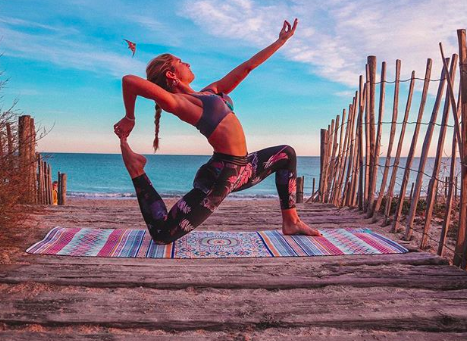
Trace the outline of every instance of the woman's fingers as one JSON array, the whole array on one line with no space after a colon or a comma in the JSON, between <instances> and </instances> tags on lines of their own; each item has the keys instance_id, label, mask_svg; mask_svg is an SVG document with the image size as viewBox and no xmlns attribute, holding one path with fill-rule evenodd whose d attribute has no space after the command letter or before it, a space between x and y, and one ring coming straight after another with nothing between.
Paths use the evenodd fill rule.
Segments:
<instances>
[{"instance_id":1,"label":"woman's fingers","mask_svg":"<svg viewBox=\"0 0 467 341\"><path fill-rule=\"evenodd\" d=\"M296 28L298 23L298 19L296 18L295 18L292 29L292 32L294 32Z\"/></svg>"}]
</instances>

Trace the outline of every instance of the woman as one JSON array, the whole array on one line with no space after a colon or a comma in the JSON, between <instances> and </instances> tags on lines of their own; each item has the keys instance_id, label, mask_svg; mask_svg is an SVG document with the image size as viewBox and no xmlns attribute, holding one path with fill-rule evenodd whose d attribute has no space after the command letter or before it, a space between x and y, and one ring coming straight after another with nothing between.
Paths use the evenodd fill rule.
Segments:
<instances>
[{"instance_id":1,"label":"woman","mask_svg":"<svg viewBox=\"0 0 467 341\"><path fill-rule=\"evenodd\" d=\"M124 76L122 86L126 115L114 126L115 132L120 139L123 159L126 167L132 179L143 216L153 240L157 243L164 244L170 243L188 233L207 219L228 194L248 188L261 181L271 173L276 172L276 185L280 200L283 221L282 230L284 234L321 235L318 231L308 226L300 220L295 207L296 156L294 150L289 146L278 146L247 154L246 142L242 126L233 112L233 103L227 95L254 69L265 61L275 52L294 34L298 22L296 18L293 27L285 20L278 40L233 70L220 80L209 85L199 92L194 91L189 84L195 79L189 65L171 54L163 54L153 59L146 68L147 80L131 75ZM213 157L199 169L195 177L192 190L188 193L168 212L163 201L144 172L146 160L143 156L133 152L126 141L135 124L134 108L137 95L156 101L156 124L154 145L155 151L158 146L159 121L162 109L199 129L207 138L214 151Z\"/></svg>"}]
</instances>

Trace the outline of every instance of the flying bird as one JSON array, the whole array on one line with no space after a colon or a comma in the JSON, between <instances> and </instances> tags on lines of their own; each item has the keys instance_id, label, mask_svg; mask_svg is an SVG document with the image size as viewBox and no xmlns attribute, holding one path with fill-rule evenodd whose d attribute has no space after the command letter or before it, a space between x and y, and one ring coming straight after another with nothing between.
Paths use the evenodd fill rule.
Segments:
<instances>
[{"instance_id":1,"label":"flying bird","mask_svg":"<svg viewBox=\"0 0 467 341\"><path fill-rule=\"evenodd\" d=\"M133 57L136 51L136 43L134 43L126 39L124 39L127 43L128 44L128 48L132 51L132 57Z\"/></svg>"}]
</instances>

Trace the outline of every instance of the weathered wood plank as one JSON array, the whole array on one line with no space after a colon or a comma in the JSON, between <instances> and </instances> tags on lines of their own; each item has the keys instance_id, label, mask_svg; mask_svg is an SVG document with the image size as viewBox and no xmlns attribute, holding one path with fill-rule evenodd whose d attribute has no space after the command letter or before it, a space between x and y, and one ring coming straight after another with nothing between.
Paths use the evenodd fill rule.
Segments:
<instances>
[{"instance_id":1,"label":"weathered wood plank","mask_svg":"<svg viewBox=\"0 0 467 341\"><path fill-rule=\"evenodd\" d=\"M92 264L77 266L73 264L51 264L46 267L34 264L11 270L8 275L0 275L0 283L13 284L32 281L60 285L73 285L108 288L121 287L135 288L142 287L164 289L183 289L189 287L206 287L228 289L273 289L320 288L328 286L342 285L356 287L375 287L380 286L414 288L430 288L437 290L467 289L467 273L450 266L428 265L419 265L415 266L408 264L343 266L339 264L322 264L317 266L312 263L292 264L278 264L266 266L255 264L241 266L235 265L215 266L194 266L181 263L178 267L164 266L155 267L148 265L116 265L109 266Z\"/></svg>"},{"instance_id":2,"label":"weathered wood plank","mask_svg":"<svg viewBox=\"0 0 467 341\"><path fill-rule=\"evenodd\" d=\"M274 327L296 328L303 327L330 327L344 329L359 328L363 329L400 331L405 330L437 331L448 332L467 332L467 289L451 292L444 292L425 290L410 290L398 288L395 296L393 288L382 287L374 288L370 291L360 288L339 287L330 289L312 290L297 289L284 291L252 290L238 290L234 292L214 289L161 290L144 288L138 289L91 290L70 288L64 292L41 292L28 295L12 293L0 303L0 321L9 326L29 324L58 327L83 325L125 329L130 328L143 328L149 330L183 331L203 328L210 331L232 329Z\"/></svg>"},{"instance_id":3,"label":"weathered wood plank","mask_svg":"<svg viewBox=\"0 0 467 341\"><path fill-rule=\"evenodd\" d=\"M372 332L370 337L368 330L362 330L342 331L332 328L269 328L265 330L252 331L210 332L203 331L185 332L173 334L162 331L147 331L143 333L137 330L129 330L123 331L118 334L110 334L104 331L98 333L95 331L87 334L81 333L60 333L59 340L70 341L176 341L180 340L197 341L239 340L243 341L254 340L283 341L287 335L293 335L294 341L333 341L377 340L392 341L438 341L442 340L457 341L465 341L467 338L467 333L414 332L410 331L403 332L377 331ZM11 341L46 341L57 340L57 333L49 332L10 331L0 332L0 339Z\"/></svg>"}]
</instances>

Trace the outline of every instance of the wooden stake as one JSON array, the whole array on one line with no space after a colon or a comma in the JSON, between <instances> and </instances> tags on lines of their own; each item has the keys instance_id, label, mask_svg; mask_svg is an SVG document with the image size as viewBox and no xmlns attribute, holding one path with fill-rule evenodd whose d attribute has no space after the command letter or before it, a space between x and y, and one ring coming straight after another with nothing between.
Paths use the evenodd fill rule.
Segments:
<instances>
[{"instance_id":1,"label":"wooden stake","mask_svg":"<svg viewBox=\"0 0 467 341\"><path fill-rule=\"evenodd\" d=\"M376 174L376 151L375 120L376 83L376 56L369 56L367 59L369 70L369 80L370 84L369 91L369 137L370 141L369 166L368 192L366 208L365 211L367 212L371 211L371 207L373 203L374 197L374 192L375 188L374 183Z\"/></svg>"},{"instance_id":2,"label":"wooden stake","mask_svg":"<svg viewBox=\"0 0 467 341\"><path fill-rule=\"evenodd\" d=\"M320 174L319 191L320 195L319 196L319 200L320 202L324 202L324 194L326 191L326 185L325 187L326 181L325 182L326 177L325 170L326 170L325 161L327 145L327 130L325 129L321 129L320 132L321 132L320 149Z\"/></svg>"},{"instance_id":3,"label":"wooden stake","mask_svg":"<svg viewBox=\"0 0 467 341\"><path fill-rule=\"evenodd\" d=\"M421 189L423 184L423 177L427 159L432 139L433 133L442 99L444 94L445 83L446 83L445 79L449 77L449 73L445 73L443 68L440 79L442 79L439 83L437 95L424 140L421 153L418 170L417 177L415 184L414 195L412 198L408 216L407 219L405 235L406 240L410 240L413 232L413 225L416 213L416 209L420 198Z\"/></svg>"},{"instance_id":4,"label":"wooden stake","mask_svg":"<svg viewBox=\"0 0 467 341\"><path fill-rule=\"evenodd\" d=\"M369 185L370 174L369 174L371 149L370 144L370 132L369 103L370 103L369 96L370 93L369 88L370 86L369 81L370 73L368 63L366 66L366 82L365 86L366 90L365 95L365 138L366 143L365 146L365 167L364 188L364 192L363 211L367 212L368 201Z\"/></svg>"},{"instance_id":5,"label":"wooden stake","mask_svg":"<svg viewBox=\"0 0 467 341\"><path fill-rule=\"evenodd\" d=\"M409 88L409 92L406 105L405 112L402 125L394 162L390 182L387 193L385 206L384 213L385 216L383 225L387 225L389 222L389 218L396 178L399 167L400 157L402 149L405 133L407 122L409 116L413 94L415 79L415 71L412 71L411 80Z\"/></svg>"},{"instance_id":6,"label":"wooden stake","mask_svg":"<svg viewBox=\"0 0 467 341\"><path fill-rule=\"evenodd\" d=\"M467 194L467 54L466 31L465 29L457 31L459 48L460 79L461 105L462 130L461 139L462 150L460 148L461 162L461 189L459 209L459 226L455 251L454 264L459 266L465 270L467 267ZM451 93L453 93L452 86L451 87Z\"/></svg>"},{"instance_id":7,"label":"wooden stake","mask_svg":"<svg viewBox=\"0 0 467 341\"><path fill-rule=\"evenodd\" d=\"M426 102L427 95L430 82L431 71L432 65L432 60L428 58L427 63L426 72L421 101L414 133L406 164L400 192L399 201L394 218L392 229L393 232L397 232L399 225L399 221L402 211L404 200L406 196L406 190L410 174L410 170L414 156L418 138L420 128L420 124L423 114Z\"/></svg>"},{"instance_id":8,"label":"wooden stake","mask_svg":"<svg viewBox=\"0 0 467 341\"><path fill-rule=\"evenodd\" d=\"M363 145L363 112L365 100L364 99L363 82L363 78L360 74L359 81L359 122L357 128L359 132L358 137L358 146L359 152L358 156L359 168L359 172L358 195L358 200L357 198L359 210L363 210L363 182L364 178L363 177L364 173L363 160L363 152L364 154Z\"/></svg>"},{"instance_id":9,"label":"wooden stake","mask_svg":"<svg viewBox=\"0 0 467 341\"><path fill-rule=\"evenodd\" d=\"M304 177L302 176L296 178L296 203L303 203L303 199L304 181Z\"/></svg>"},{"instance_id":10,"label":"wooden stake","mask_svg":"<svg viewBox=\"0 0 467 341\"><path fill-rule=\"evenodd\" d=\"M337 180L334 193L333 204L337 205L340 196L341 190L341 183L343 171L343 166L345 161L345 157L344 157L347 144L347 128L349 124L349 117L347 120L345 124L344 124L346 116L346 109L343 109L342 120L342 124L340 136L340 145L342 145L342 137L344 133L344 145L342 146L342 150L339 146L339 161L336 176ZM344 132L344 127L345 129L345 135Z\"/></svg>"},{"instance_id":11,"label":"wooden stake","mask_svg":"<svg viewBox=\"0 0 467 341\"><path fill-rule=\"evenodd\" d=\"M450 98L447 93L445 101L442 118L437 147L437 150L433 167L430 185L427 192L427 205L422 239L420 245L421 248L426 248L428 244L428 233L431 226L431 222L437 189L438 183L438 176L441 164L446 132L446 126L448 122L450 106ZM450 76L453 82L456 73L457 55L453 54L452 58L450 72Z\"/></svg>"},{"instance_id":12,"label":"wooden stake","mask_svg":"<svg viewBox=\"0 0 467 341\"><path fill-rule=\"evenodd\" d=\"M60 205L66 205L66 201L67 181L67 177L65 173L60 173L60 181L59 192L60 194L59 199ZM302 187L302 202L303 200L303 185Z\"/></svg>"},{"instance_id":13,"label":"wooden stake","mask_svg":"<svg viewBox=\"0 0 467 341\"><path fill-rule=\"evenodd\" d=\"M440 238L438 246L437 254L442 256L444 252L445 243L448 231L450 226L451 220L451 214L453 206L453 194L456 188L452 180L455 173L456 163L456 157L457 151L456 149L457 145L456 136L457 135L453 134L452 145L451 162L450 177L451 181L449 183L449 189L446 201L446 206Z\"/></svg>"},{"instance_id":14,"label":"wooden stake","mask_svg":"<svg viewBox=\"0 0 467 341\"><path fill-rule=\"evenodd\" d=\"M401 62L398 58L396 61L396 68L395 85L393 107L392 119L391 124L390 135L386 157L383 175L378 197L375 204L374 211L378 212L381 206L382 200L384 196L387 179L389 172L391 157L392 150L394 142L395 135L397 122L398 112L399 99L400 79L401 66Z\"/></svg>"}]
</instances>

